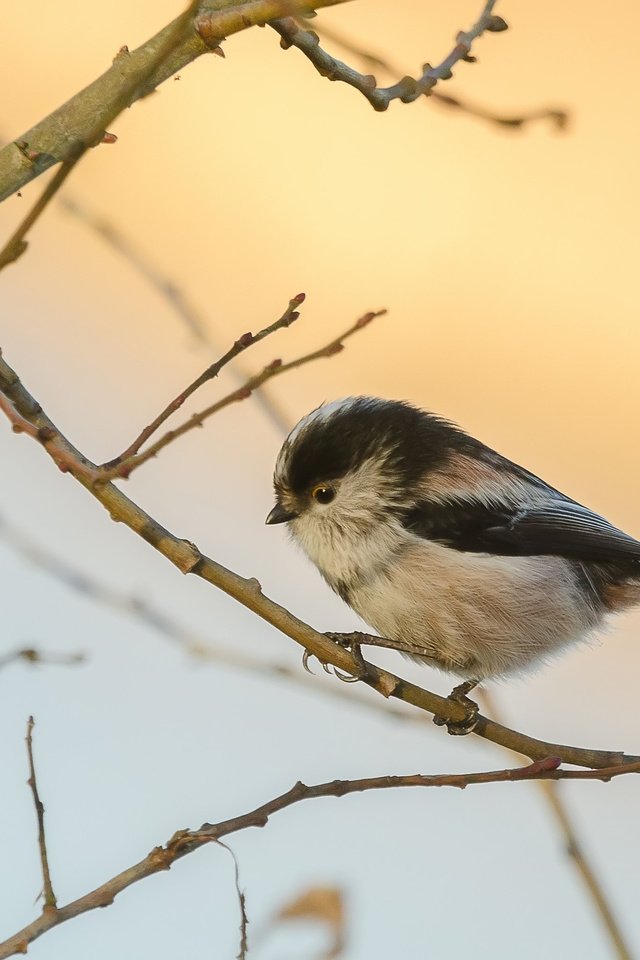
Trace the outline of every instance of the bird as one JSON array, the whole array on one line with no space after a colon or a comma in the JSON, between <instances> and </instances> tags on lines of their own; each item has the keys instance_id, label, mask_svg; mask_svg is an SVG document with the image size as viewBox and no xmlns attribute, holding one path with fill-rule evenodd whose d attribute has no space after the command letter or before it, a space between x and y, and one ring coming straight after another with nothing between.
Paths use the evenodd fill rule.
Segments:
<instances>
[{"instance_id":1,"label":"bird","mask_svg":"<svg viewBox=\"0 0 640 960\"><path fill-rule=\"evenodd\" d=\"M589 639L613 615L640 602L640 542L443 418L401 400L356 396L325 403L302 418L290 432L277 457L273 478L276 501L265 523L286 523L291 537L315 565L331 588L394 649L465 680L457 689L465 694L479 682L522 674L546 662L579 641Z\"/></svg>"}]
</instances>

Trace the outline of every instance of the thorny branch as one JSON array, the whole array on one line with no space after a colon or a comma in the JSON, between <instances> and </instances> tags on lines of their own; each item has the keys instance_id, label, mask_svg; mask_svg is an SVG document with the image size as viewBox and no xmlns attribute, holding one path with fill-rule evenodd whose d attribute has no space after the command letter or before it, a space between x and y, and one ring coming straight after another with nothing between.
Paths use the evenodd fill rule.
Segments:
<instances>
[{"instance_id":1,"label":"thorny branch","mask_svg":"<svg viewBox=\"0 0 640 960\"><path fill-rule=\"evenodd\" d=\"M43 915L57 910L57 903L52 885L48 860L44 822L44 806L40 798L38 790L34 763L32 735L35 723L34 718L30 716L27 723L26 739L29 769L29 777L28 784L32 793L38 824L38 842L43 880L43 896L44 902Z\"/></svg>"},{"instance_id":2,"label":"thorny branch","mask_svg":"<svg viewBox=\"0 0 640 960\"><path fill-rule=\"evenodd\" d=\"M457 33L455 46L439 65L424 64L422 74L417 78L406 76L391 86L384 88L378 87L375 76L362 74L353 68L333 57L320 47L318 35L312 30L302 28L292 16L272 21L268 24L278 32L281 38L281 45L285 50L294 45L307 57L321 75L332 81L341 81L357 89L377 111L385 111L393 100L397 99L405 103L413 102L422 96L428 96L438 82L452 78L453 67L461 61L474 61L471 52L474 41L486 32L502 32L508 28L507 22L492 12L497 0L487 0L479 18L469 31Z\"/></svg>"},{"instance_id":3,"label":"thorny branch","mask_svg":"<svg viewBox=\"0 0 640 960\"><path fill-rule=\"evenodd\" d=\"M175 861L208 843L217 842L224 836L252 827L265 827L272 815L303 800L330 797L342 797L363 791L409 787L446 787L462 789L475 784L527 781L537 779L609 780L623 774L640 771L640 762L618 765L598 770L573 770L559 769L559 758L548 757L524 767L494 771L465 774L388 776L350 780L338 780L309 786L298 782L288 791L246 814L214 824L205 823L197 830L178 830L165 845L153 849L145 858L104 883L89 893L55 910L45 911L35 920L0 945L0 960L19 952L26 952L28 945L50 929L68 920L94 909L110 905L118 894L131 885L160 871L169 869Z\"/></svg>"},{"instance_id":4,"label":"thorny branch","mask_svg":"<svg viewBox=\"0 0 640 960\"><path fill-rule=\"evenodd\" d=\"M367 312L344 332L324 346L286 363L279 359L273 361L235 390L202 411L194 414L180 426L167 432L143 452L105 464L98 468L93 478L101 481L119 478L128 478L133 470L157 455L167 445L194 428L201 427L205 420L231 404L248 398L258 388L271 379L319 359L332 357L343 349L344 341L367 326L372 320L385 314L385 310ZM284 317L266 329L247 345L287 324ZM290 302L289 309L293 306L301 304L300 295ZM230 354L244 338L240 338L231 349ZM200 384L200 377L190 388ZM164 412L160 416L159 420L164 417Z\"/></svg>"},{"instance_id":5,"label":"thorny branch","mask_svg":"<svg viewBox=\"0 0 640 960\"><path fill-rule=\"evenodd\" d=\"M285 311L280 318L255 334L249 332L242 335L222 357L208 367L187 387L176 396L154 420L147 426L124 452L104 466L109 472L119 467L126 461L130 463L146 441L154 434L171 415L179 409L194 392L207 382L216 378L222 369L242 352L280 329L288 327L299 317L298 307L304 302L305 294L301 293L290 300ZM115 473L114 475L127 475Z\"/></svg>"},{"instance_id":6,"label":"thorny branch","mask_svg":"<svg viewBox=\"0 0 640 960\"><path fill-rule=\"evenodd\" d=\"M0 393L5 399L5 408L14 429L23 430L39 442L52 459L65 471L69 472L106 508L113 519L127 525L184 573L193 573L222 590L292 639L312 655L348 674L358 675L361 665L353 654L339 646L266 596L257 580L244 578L206 556L191 542L176 537L145 512L111 482L95 483L97 467L81 454L58 430L4 359L0 357ZM495 723L483 716L478 716L474 734L512 749L532 759L542 760L550 756L559 757L562 762L597 768L635 762L640 758L617 752L584 749L541 741ZM371 664L365 664L366 672L362 677L363 682L387 698L392 697L450 721L457 722L467 719L464 706L419 687Z\"/></svg>"}]
</instances>

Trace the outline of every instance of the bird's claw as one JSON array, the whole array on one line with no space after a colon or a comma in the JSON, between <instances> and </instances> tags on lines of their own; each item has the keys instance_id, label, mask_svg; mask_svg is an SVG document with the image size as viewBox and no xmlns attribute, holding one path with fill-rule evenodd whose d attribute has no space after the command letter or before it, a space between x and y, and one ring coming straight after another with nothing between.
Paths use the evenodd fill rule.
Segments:
<instances>
[{"instance_id":1,"label":"bird's claw","mask_svg":"<svg viewBox=\"0 0 640 960\"><path fill-rule=\"evenodd\" d=\"M357 682L365 676L367 667L361 652L360 645L353 636L337 633L326 633L325 635L335 643L349 651L357 662L358 666L358 674L350 674L316 657L326 673L334 676L343 682L350 683ZM302 658L303 667L308 673L313 673L309 665L310 657L316 655L305 649Z\"/></svg>"},{"instance_id":2,"label":"bird's claw","mask_svg":"<svg viewBox=\"0 0 640 960\"><path fill-rule=\"evenodd\" d=\"M439 726L446 726L448 734L456 736L463 736L473 732L478 723L479 709L478 704L468 698L467 694L477 686L478 681L466 681L454 688L447 699L455 703L461 704L465 709L465 716L462 720L456 721L437 715L433 717L433 722Z\"/></svg>"}]
</instances>

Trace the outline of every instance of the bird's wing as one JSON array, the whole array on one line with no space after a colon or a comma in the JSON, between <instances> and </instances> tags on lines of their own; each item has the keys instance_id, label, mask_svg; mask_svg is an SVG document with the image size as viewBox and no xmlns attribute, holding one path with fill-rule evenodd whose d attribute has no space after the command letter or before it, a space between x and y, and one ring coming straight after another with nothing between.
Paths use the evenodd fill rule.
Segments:
<instances>
[{"instance_id":1,"label":"bird's wing","mask_svg":"<svg viewBox=\"0 0 640 960\"><path fill-rule=\"evenodd\" d=\"M554 555L577 560L621 563L640 562L640 542L617 528L600 516L566 497L537 478L491 451L493 462L501 461L502 471L493 477L516 480L512 485L496 483L491 491L491 496L481 495L479 490L448 498L427 496L419 501L404 517L405 526L417 535L462 551L483 552L506 555Z\"/></svg>"}]
</instances>

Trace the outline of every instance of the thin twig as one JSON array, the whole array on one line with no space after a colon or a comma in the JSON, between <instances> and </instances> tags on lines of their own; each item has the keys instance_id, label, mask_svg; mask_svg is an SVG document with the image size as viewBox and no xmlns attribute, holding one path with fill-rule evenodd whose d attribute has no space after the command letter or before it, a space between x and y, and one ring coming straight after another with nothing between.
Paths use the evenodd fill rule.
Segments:
<instances>
[{"instance_id":1,"label":"thin twig","mask_svg":"<svg viewBox=\"0 0 640 960\"><path fill-rule=\"evenodd\" d=\"M246 399L267 381L318 359L332 357L343 349L344 341L367 326L372 320L385 314L386 310L370 311L362 316L351 326L339 336L320 348L286 363L279 359L273 361L257 374L249 378L244 384L202 411L194 414L180 426L167 432L143 452L138 454L114 461L114 466L108 463L99 468L95 479L106 480L117 478L128 478L133 470L157 455L164 447L193 429L202 426L205 420L232 404Z\"/></svg>"},{"instance_id":2,"label":"thin twig","mask_svg":"<svg viewBox=\"0 0 640 960\"><path fill-rule=\"evenodd\" d=\"M34 717L30 716L27 723L26 741L30 774L28 784L31 790L36 811L38 826L38 840L43 880L43 891L44 905L43 914L56 913L57 903L52 885L47 853L44 820L44 807L38 792L33 753L32 735L35 724Z\"/></svg>"},{"instance_id":3,"label":"thin twig","mask_svg":"<svg viewBox=\"0 0 640 960\"><path fill-rule=\"evenodd\" d=\"M444 107L456 109L466 114L507 129L521 129L532 122L541 121L549 121L559 132L567 129L570 119L569 111L556 107L541 107L535 108L515 114L501 114L479 105L471 103L468 99L464 99L434 91L434 99Z\"/></svg>"},{"instance_id":4,"label":"thin twig","mask_svg":"<svg viewBox=\"0 0 640 960\"><path fill-rule=\"evenodd\" d=\"M239 865L237 857L233 849L219 839L215 842L230 854L234 867L234 883L239 905L240 915L240 940L239 951L237 955L237 960L245 960L248 950L248 938L247 933L249 920L246 911L246 897L240 886Z\"/></svg>"},{"instance_id":5,"label":"thin twig","mask_svg":"<svg viewBox=\"0 0 640 960\"><path fill-rule=\"evenodd\" d=\"M301 28L295 18L290 16L271 21L269 25L280 35L283 49L294 46L306 56L322 76L330 80L344 82L359 91L377 111L385 111L394 100L410 103L423 96L428 96L438 82L450 79L453 75L452 70L461 61L473 62L471 51L474 41L487 32L501 32L507 29L507 24L502 18L492 13L496 0L487 0L477 21L468 31L457 33L455 46L439 65L424 64L422 74L417 78L406 76L391 86L384 88L378 86L374 75L363 75L352 67L333 57L320 47L318 35L312 30Z\"/></svg>"},{"instance_id":6,"label":"thin twig","mask_svg":"<svg viewBox=\"0 0 640 960\"><path fill-rule=\"evenodd\" d=\"M93 210L87 203L64 193L58 201L65 210L94 232L137 271L142 278L168 303L170 307L183 322L198 345L211 351L218 350L218 345L212 336L204 315L195 306L176 280L157 263L113 222ZM281 433L287 432L287 418L277 402L262 389L255 392L255 400L268 418ZM229 368L236 382L243 382L249 375L237 361Z\"/></svg>"},{"instance_id":7,"label":"thin twig","mask_svg":"<svg viewBox=\"0 0 640 960\"><path fill-rule=\"evenodd\" d=\"M170 305L175 312L182 320L194 339L208 347L212 347L204 318L174 280L167 274L113 221L106 218L88 205L86 201L65 193L57 199L63 209L96 234L135 269Z\"/></svg>"},{"instance_id":8,"label":"thin twig","mask_svg":"<svg viewBox=\"0 0 640 960\"><path fill-rule=\"evenodd\" d=\"M626 941L612 907L605 892L603 885L590 861L580 840L567 806L562 797L559 784L548 780L541 780L536 782L565 838L566 849L584 883L586 890L607 933L618 960L633 960L631 951ZM479 695L488 713L495 719L501 717L492 696L484 688L479 691ZM519 755L509 751L515 757L519 759Z\"/></svg>"},{"instance_id":9,"label":"thin twig","mask_svg":"<svg viewBox=\"0 0 640 960\"><path fill-rule=\"evenodd\" d=\"M37 200L10 237L0 251L0 270L16 260L26 251L28 244L25 238L28 232L44 211L52 199L61 187L85 151L83 145L76 145L75 152L69 159L65 160Z\"/></svg>"},{"instance_id":10,"label":"thin twig","mask_svg":"<svg viewBox=\"0 0 640 960\"><path fill-rule=\"evenodd\" d=\"M13 663L22 661L31 664L62 665L75 665L85 661L85 657L82 653L70 654L59 654L47 652L45 653L33 647L27 647L14 650L0 657L0 670Z\"/></svg>"},{"instance_id":11,"label":"thin twig","mask_svg":"<svg viewBox=\"0 0 640 960\"><path fill-rule=\"evenodd\" d=\"M559 130L565 130L570 119L568 112L562 109L538 107L515 114L502 114L483 106L473 104L467 99L444 93L437 89L432 89L427 95L445 107L452 108L466 114L504 128L521 129L533 121L548 120ZM334 29L314 21L312 29L320 38L329 40L361 60L373 69L379 69L391 74L400 75L403 71L396 65L391 63L387 57L383 57L358 45ZM306 30L309 25L299 17L297 23Z\"/></svg>"},{"instance_id":12,"label":"thin twig","mask_svg":"<svg viewBox=\"0 0 640 960\"><path fill-rule=\"evenodd\" d=\"M186 388L178 394L148 426L144 428L138 436L123 453L111 461L103 465L106 471L110 472L126 462L130 464L143 445L160 427L175 412L205 383L216 378L222 369L242 352L280 329L289 327L299 316L298 308L305 301L305 293L300 293L290 300L284 313L275 321L255 334L249 332L242 335L222 357L212 364Z\"/></svg>"},{"instance_id":13,"label":"thin twig","mask_svg":"<svg viewBox=\"0 0 640 960\"><path fill-rule=\"evenodd\" d=\"M0 356L0 390L19 415L32 425L43 448L56 461L63 455L68 471L106 508L113 519L122 522L169 560L183 573L193 573L220 589L289 637L310 654L352 676L358 675L363 666L351 652L339 646L266 596L257 580L244 578L203 554L193 542L178 538L146 513L112 483L96 483L86 476L86 465L97 470L60 432L20 381L15 371ZM640 758L615 751L593 750L545 742L505 727L479 715L473 734L510 748L534 760L541 760L550 756L558 757L564 762L598 769L637 762ZM361 680L386 698L392 697L453 723L467 719L464 705L426 690L372 664L365 664L366 671Z\"/></svg>"},{"instance_id":14,"label":"thin twig","mask_svg":"<svg viewBox=\"0 0 640 960\"><path fill-rule=\"evenodd\" d=\"M599 770L569 770L558 768L559 758L547 758L520 768L465 774L388 776L351 780L338 780L309 786L298 782L288 791L246 814L214 824L205 823L196 831L180 830L163 846L156 847L142 860L107 881L89 893L54 911L45 911L35 920L0 945L0 960L26 950L29 944L53 927L93 909L110 905L118 894L131 885L151 875L170 868L175 861L208 843L219 841L221 837L252 827L264 828L273 814L305 800L329 797L339 798L359 792L410 787L443 787L463 789L471 785L504 782L519 782L539 779L608 780L621 775L640 772L640 763L619 765Z\"/></svg>"}]
</instances>

